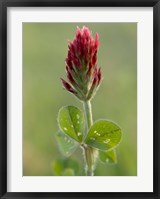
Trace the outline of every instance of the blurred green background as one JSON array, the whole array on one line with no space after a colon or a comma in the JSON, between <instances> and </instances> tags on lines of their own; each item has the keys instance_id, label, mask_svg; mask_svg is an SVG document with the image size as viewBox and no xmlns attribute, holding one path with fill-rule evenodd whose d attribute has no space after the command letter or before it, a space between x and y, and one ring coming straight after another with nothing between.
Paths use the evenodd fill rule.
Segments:
<instances>
[{"instance_id":1,"label":"blurred green background","mask_svg":"<svg viewBox=\"0 0 160 199\"><path fill-rule=\"evenodd\" d=\"M65 65L64 61L67 54L68 40L73 40L77 25L81 28L85 25L92 31L93 35L98 31L100 39L100 46L98 56L98 65L102 68L103 80L101 86L92 102L93 114L94 120L105 118L112 120L121 126L123 133L123 139L117 150L118 163L112 166L98 162L95 175L104 176L133 176L137 175L137 23L23 23L23 176L41 176L64 175L63 171L66 169L66 175L70 172L69 168L75 168L75 175L84 175L83 160L81 149L77 150L70 158L66 159L60 152L54 136L58 129L57 120L58 111L62 106L69 105L74 105L82 109L82 105L74 96L63 89L61 84L60 77L65 78Z\"/></svg>"}]
</instances>

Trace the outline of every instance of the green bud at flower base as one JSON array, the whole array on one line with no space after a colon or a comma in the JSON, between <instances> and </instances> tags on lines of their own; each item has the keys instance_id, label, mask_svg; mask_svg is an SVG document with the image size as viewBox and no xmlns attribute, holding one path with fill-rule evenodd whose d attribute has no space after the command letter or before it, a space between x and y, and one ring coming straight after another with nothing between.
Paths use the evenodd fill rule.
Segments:
<instances>
[{"instance_id":1,"label":"green bud at flower base","mask_svg":"<svg viewBox=\"0 0 160 199\"><path fill-rule=\"evenodd\" d=\"M72 93L78 98L83 101L90 100L95 95L96 91L100 84L102 78L101 75L101 71L99 67L97 65L97 54L99 46L99 36L97 32L95 38L96 39L94 39L90 30L86 27L84 27L81 29L77 26L76 35L73 41L69 42L68 49L68 54L66 60L65 59L66 66L67 82L63 79L61 79L64 87L66 90Z\"/></svg>"}]
</instances>

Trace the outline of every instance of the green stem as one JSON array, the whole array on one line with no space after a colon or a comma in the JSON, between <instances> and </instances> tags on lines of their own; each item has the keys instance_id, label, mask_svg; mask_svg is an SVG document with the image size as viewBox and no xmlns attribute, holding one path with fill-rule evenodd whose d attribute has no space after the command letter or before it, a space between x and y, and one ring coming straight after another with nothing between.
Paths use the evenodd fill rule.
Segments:
<instances>
[{"instance_id":1,"label":"green stem","mask_svg":"<svg viewBox=\"0 0 160 199\"><path fill-rule=\"evenodd\" d=\"M88 131L90 127L91 127L93 123L92 112L91 102L89 101L84 101L83 103L85 114L86 121L87 125L86 124L87 128L87 132Z\"/></svg>"},{"instance_id":2,"label":"green stem","mask_svg":"<svg viewBox=\"0 0 160 199\"><path fill-rule=\"evenodd\" d=\"M86 173L86 176L94 176L94 169L95 161L97 157L97 150L93 148L86 145L84 147L84 152L86 164L86 169L85 167L86 171L85 169Z\"/></svg>"},{"instance_id":3,"label":"green stem","mask_svg":"<svg viewBox=\"0 0 160 199\"><path fill-rule=\"evenodd\" d=\"M97 155L97 150L84 144L83 146L84 150L84 153L86 165L86 175L89 176L93 176L94 174L94 166ZM85 115L86 127L86 135L88 131L89 130L93 123L92 113L92 109L90 101L84 101L83 103Z\"/></svg>"}]
</instances>

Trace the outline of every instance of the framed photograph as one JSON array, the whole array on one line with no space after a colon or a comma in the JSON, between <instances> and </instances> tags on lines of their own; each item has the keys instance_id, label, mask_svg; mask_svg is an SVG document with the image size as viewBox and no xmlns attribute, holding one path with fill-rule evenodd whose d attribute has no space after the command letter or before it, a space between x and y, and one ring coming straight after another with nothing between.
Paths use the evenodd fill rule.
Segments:
<instances>
[{"instance_id":1,"label":"framed photograph","mask_svg":"<svg viewBox=\"0 0 160 199\"><path fill-rule=\"evenodd\" d=\"M1 12L0 23L1 27L0 31L1 79L0 99L1 103L0 160L0 198L33 198L37 197L46 198L88 198L92 197L99 198L160 198L159 181L160 166L159 157L160 153L159 144L160 140L159 131L159 82L160 18L160 0L136 1L110 1L106 0L102 1L61 1L1 0L0 5Z\"/></svg>"}]
</instances>

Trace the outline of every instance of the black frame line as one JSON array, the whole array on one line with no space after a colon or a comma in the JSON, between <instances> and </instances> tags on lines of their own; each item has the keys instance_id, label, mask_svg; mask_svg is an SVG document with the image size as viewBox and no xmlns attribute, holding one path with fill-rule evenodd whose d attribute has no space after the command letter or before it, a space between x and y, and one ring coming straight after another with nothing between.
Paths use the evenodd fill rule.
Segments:
<instances>
[{"instance_id":1,"label":"black frame line","mask_svg":"<svg viewBox=\"0 0 160 199\"><path fill-rule=\"evenodd\" d=\"M160 0L0 0L0 198L6 199L31 198L29 199L38 198L43 198L47 199L51 198L55 199L74 198L84 199L91 198L108 198L116 199L120 198L143 199L147 198L150 199L160 199L160 134L160 92L160 69L159 71L160 63ZM10 7L153 7L153 46L154 53L153 54L153 81L154 86L153 91L154 91L153 96L153 125L154 123L153 132L153 141L154 139L153 148L154 153L153 156L153 192L117 192L113 193L109 192L86 192L80 193L78 192L74 193L43 192L7 192L7 8Z\"/></svg>"}]
</instances>

